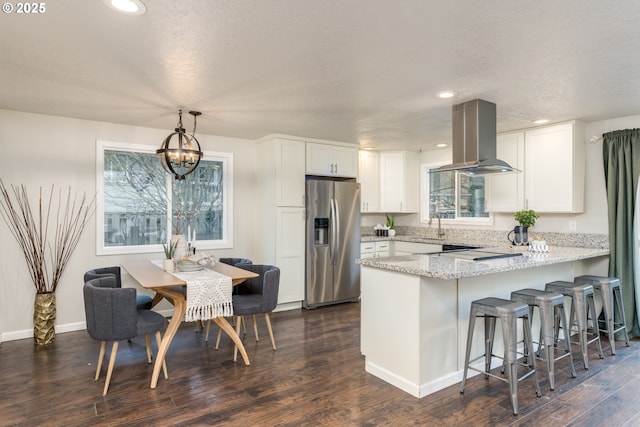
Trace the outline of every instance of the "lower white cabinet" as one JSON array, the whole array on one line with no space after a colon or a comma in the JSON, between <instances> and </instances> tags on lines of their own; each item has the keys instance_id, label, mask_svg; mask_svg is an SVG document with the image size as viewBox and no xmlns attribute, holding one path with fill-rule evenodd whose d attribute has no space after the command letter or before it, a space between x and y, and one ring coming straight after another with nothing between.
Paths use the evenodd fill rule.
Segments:
<instances>
[{"instance_id":1,"label":"lower white cabinet","mask_svg":"<svg viewBox=\"0 0 640 427\"><path fill-rule=\"evenodd\" d=\"M387 257L391 255L391 246L392 242L388 241L377 241L375 242L361 242L361 258L366 258Z\"/></svg>"},{"instance_id":2,"label":"lower white cabinet","mask_svg":"<svg viewBox=\"0 0 640 427\"><path fill-rule=\"evenodd\" d=\"M275 256L276 264L280 269L280 278L278 304L290 302L302 301L304 297L305 269L305 208L277 208Z\"/></svg>"}]
</instances>

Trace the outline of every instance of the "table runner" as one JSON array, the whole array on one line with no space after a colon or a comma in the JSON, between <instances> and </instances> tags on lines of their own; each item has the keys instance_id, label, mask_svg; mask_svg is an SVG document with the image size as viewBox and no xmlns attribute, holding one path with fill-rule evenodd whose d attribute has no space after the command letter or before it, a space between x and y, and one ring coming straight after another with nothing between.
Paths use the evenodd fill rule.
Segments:
<instances>
[{"instance_id":1,"label":"table runner","mask_svg":"<svg viewBox=\"0 0 640 427\"><path fill-rule=\"evenodd\" d=\"M182 272L178 271L171 274L187 283L187 307L184 321L208 320L217 317L228 317L233 315L232 296L232 283L231 278L210 269L205 268L201 270L190 272ZM161 267L163 261L153 261L153 263Z\"/></svg>"}]
</instances>

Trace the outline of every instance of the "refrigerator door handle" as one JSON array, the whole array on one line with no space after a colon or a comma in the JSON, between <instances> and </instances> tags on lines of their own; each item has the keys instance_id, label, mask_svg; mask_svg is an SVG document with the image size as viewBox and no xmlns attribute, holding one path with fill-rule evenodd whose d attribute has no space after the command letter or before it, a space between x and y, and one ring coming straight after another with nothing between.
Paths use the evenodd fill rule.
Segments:
<instances>
[{"instance_id":1,"label":"refrigerator door handle","mask_svg":"<svg viewBox=\"0 0 640 427\"><path fill-rule=\"evenodd\" d=\"M336 250L335 246L337 241L337 208L335 199L331 198L330 201L330 239L329 243L330 261L331 265L335 264Z\"/></svg>"},{"instance_id":2,"label":"refrigerator door handle","mask_svg":"<svg viewBox=\"0 0 640 427\"><path fill-rule=\"evenodd\" d=\"M332 262L335 266L337 264L338 242L340 242L340 211L337 199L334 199L334 214L335 212L334 221L334 238L333 257Z\"/></svg>"}]
</instances>

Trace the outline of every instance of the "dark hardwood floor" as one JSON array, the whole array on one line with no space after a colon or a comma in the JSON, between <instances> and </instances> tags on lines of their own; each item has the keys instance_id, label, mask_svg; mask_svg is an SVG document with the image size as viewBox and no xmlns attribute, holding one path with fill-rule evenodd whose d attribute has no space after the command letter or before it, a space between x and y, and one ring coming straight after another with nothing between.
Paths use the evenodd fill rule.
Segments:
<instances>
[{"instance_id":1,"label":"dark hardwood floor","mask_svg":"<svg viewBox=\"0 0 640 427\"><path fill-rule=\"evenodd\" d=\"M58 334L55 343L45 348L35 348L31 339L0 343L0 426L83 426L100 425L155 426L182 425L261 426L395 426L419 425L494 426L635 426L640 424L640 341L633 341L628 349L621 342L616 356L611 356L607 340L602 340L606 356L602 361L592 350L589 370L584 370L576 357L577 379L570 378L566 359L558 363L555 392L549 390L545 371L540 362L542 397L536 398L530 378L521 382L519 390L520 416L513 416L508 397L507 384L477 376L468 381L465 394L461 396L456 385L421 399L414 398L364 371L364 359L359 352L359 304L350 303L316 309L274 313L272 319L278 350L272 352L264 322L260 321L261 340L256 344L251 330L244 339L252 365L232 362L232 346L228 337L223 337L220 351L215 351L215 330L210 342L205 344L202 332L196 332L193 324L183 324L168 352L169 381L161 378L155 391L149 388L152 365L147 365L143 338L122 342L108 395L102 398L104 371L99 382L92 381L100 345L83 331Z\"/></svg>"}]
</instances>

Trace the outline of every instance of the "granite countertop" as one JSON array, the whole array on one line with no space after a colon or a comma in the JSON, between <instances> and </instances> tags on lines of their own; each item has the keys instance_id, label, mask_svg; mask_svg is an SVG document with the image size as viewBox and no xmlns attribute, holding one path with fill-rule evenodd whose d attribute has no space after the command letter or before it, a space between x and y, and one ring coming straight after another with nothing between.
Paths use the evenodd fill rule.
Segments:
<instances>
[{"instance_id":1,"label":"granite countertop","mask_svg":"<svg viewBox=\"0 0 640 427\"><path fill-rule=\"evenodd\" d=\"M527 247L506 246L487 248L487 250L505 253L514 252L521 252L522 256L477 261L453 258L448 256L441 256L437 254L423 254L378 258L358 259L357 263L363 266L440 279L456 279L537 267L565 262L568 262L608 255L610 249L601 249L552 246L547 253L530 253ZM424 239L420 239L421 243L430 243ZM431 243L444 243L441 241L435 240ZM379 238L379 240L389 240L389 238Z\"/></svg>"}]
</instances>

